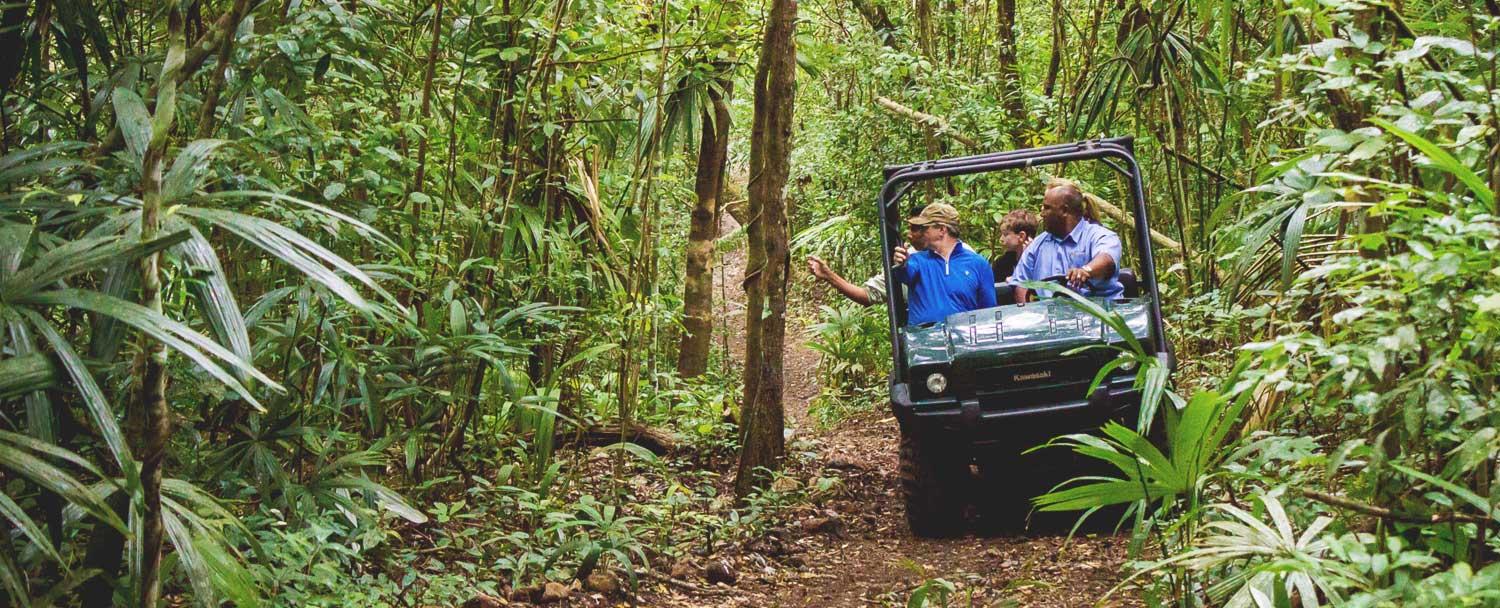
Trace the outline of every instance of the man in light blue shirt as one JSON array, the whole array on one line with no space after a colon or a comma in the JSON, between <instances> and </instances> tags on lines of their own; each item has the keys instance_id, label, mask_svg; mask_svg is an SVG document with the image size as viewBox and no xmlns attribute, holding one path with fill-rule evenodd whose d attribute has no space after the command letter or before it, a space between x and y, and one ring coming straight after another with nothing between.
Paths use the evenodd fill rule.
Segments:
<instances>
[{"instance_id":1,"label":"man in light blue shirt","mask_svg":"<svg viewBox=\"0 0 1500 608\"><path fill-rule=\"evenodd\" d=\"M1017 303L1025 303L1029 290L1019 285L1022 281L1043 279L1054 276L1064 276L1069 287L1086 296L1111 298L1119 296L1124 290L1117 278L1122 251L1121 241L1116 233L1090 219L1085 211L1085 197L1079 188L1071 182L1059 181L1049 185L1044 197L1041 215L1044 232L1026 248L1010 281L1015 287Z\"/></svg>"}]
</instances>

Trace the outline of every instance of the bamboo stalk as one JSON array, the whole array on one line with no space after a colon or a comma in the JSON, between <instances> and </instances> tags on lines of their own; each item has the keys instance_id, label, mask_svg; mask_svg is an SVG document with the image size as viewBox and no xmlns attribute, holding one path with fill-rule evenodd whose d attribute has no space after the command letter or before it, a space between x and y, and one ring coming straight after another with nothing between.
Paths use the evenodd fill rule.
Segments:
<instances>
[{"instance_id":1,"label":"bamboo stalk","mask_svg":"<svg viewBox=\"0 0 1500 608\"><path fill-rule=\"evenodd\" d=\"M878 96L876 100L877 104L894 114L908 118L927 127L933 134L946 136L970 148L978 148L978 143L973 139L953 129L947 121L939 117L914 110L883 96Z\"/></svg>"},{"instance_id":2,"label":"bamboo stalk","mask_svg":"<svg viewBox=\"0 0 1500 608\"><path fill-rule=\"evenodd\" d=\"M141 458L140 479L143 504L137 598L141 608L155 608L160 599L160 569L165 531L162 512L161 489L167 444L172 431L169 408L166 400L168 353L162 341L143 336L140 380L136 404L139 419L137 445ZM140 238L144 241L155 239L161 227L161 214L164 206L163 183L164 159L174 123L176 87L184 56L184 20L178 3L172 3L168 18L168 48L159 79L158 94L154 112L152 137L142 159L142 206ZM143 258L139 264L142 282L140 296L145 306L158 314L163 312L161 269L161 253L157 252Z\"/></svg>"},{"instance_id":3,"label":"bamboo stalk","mask_svg":"<svg viewBox=\"0 0 1500 608\"><path fill-rule=\"evenodd\" d=\"M1485 518L1459 512L1441 513L1434 513L1428 516L1400 513L1390 509L1360 502L1344 497L1308 489L1299 489L1298 493L1307 498L1329 505L1384 519L1419 524L1428 524L1452 522L1469 523L1480 523L1489 521Z\"/></svg>"}]
</instances>

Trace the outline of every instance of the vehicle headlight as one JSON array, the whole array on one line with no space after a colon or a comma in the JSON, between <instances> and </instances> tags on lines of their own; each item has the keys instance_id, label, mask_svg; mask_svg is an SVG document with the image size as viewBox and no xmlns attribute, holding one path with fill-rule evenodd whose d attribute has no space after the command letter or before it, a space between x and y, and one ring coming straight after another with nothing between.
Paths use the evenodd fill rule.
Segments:
<instances>
[{"instance_id":1,"label":"vehicle headlight","mask_svg":"<svg viewBox=\"0 0 1500 608\"><path fill-rule=\"evenodd\" d=\"M947 379L942 373L933 373L926 378L926 386L929 392L935 395L943 393L947 386Z\"/></svg>"},{"instance_id":2,"label":"vehicle headlight","mask_svg":"<svg viewBox=\"0 0 1500 608\"><path fill-rule=\"evenodd\" d=\"M1124 360L1118 368L1127 371L1132 371L1136 368L1138 363L1134 358L1132 353L1126 352L1121 352L1117 358Z\"/></svg>"}]
</instances>

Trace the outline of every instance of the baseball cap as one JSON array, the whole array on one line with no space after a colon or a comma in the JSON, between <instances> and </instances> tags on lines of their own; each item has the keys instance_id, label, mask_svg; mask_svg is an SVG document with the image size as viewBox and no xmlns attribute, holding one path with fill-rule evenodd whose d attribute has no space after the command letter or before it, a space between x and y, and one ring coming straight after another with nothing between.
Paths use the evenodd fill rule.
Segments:
<instances>
[{"instance_id":1,"label":"baseball cap","mask_svg":"<svg viewBox=\"0 0 1500 608\"><path fill-rule=\"evenodd\" d=\"M908 223L919 226L934 225L958 226L959 220L958 211L952 206L945 203L933 203L926 206L919 215L909 218Z\"/></svg>"}]
</instances>

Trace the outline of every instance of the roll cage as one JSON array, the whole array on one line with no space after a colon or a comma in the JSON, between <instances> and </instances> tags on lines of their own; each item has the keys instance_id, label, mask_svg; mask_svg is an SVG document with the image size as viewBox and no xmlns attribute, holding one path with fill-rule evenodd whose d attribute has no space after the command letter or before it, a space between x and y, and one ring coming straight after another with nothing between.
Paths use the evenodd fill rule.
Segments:
<instances>
[{"instance_id":1,"label":"roll cage","mask_svg":"<svg viewBox=\"0 0 1500 608\"><path fill-rule=\"evenodd\" d=\"M1097 160L1124 176L1130 184L1136 245L1139 251L1139 277L1150 295L1152 343L1160 356L1170 357L1160 307L1160 299L1140 168L1135 158L1133 137L1116 137L993 153L926 161L911 164L887 166L884 170L885 180L879 195L883 273L888 286L887 310L893 359L893 382L907 382L900 332L907 319L906 296L895 280L890 258L896 244L900 243L905 215L900 213L896 206L912 186L923 181L941 178L1027 168L1077 161Z\"/></svg>"}]
</instances>

